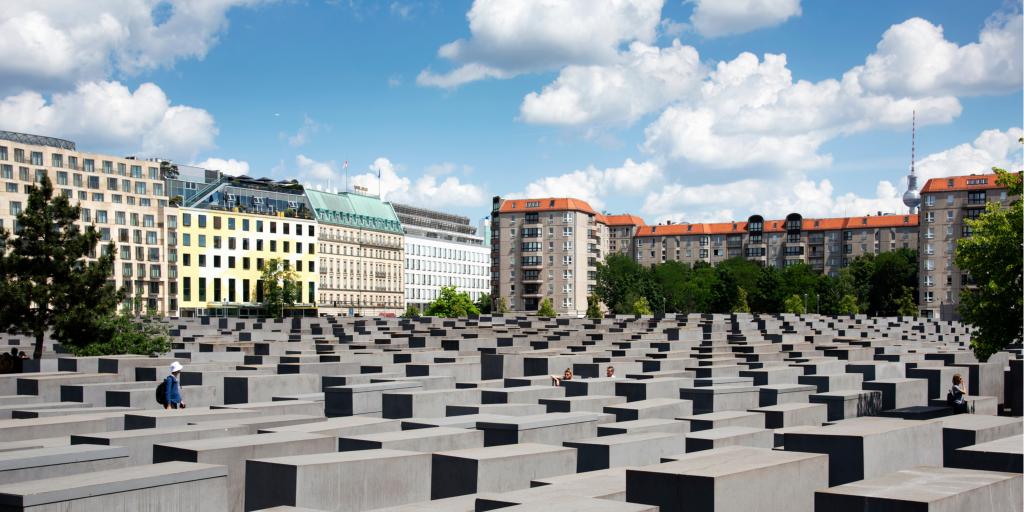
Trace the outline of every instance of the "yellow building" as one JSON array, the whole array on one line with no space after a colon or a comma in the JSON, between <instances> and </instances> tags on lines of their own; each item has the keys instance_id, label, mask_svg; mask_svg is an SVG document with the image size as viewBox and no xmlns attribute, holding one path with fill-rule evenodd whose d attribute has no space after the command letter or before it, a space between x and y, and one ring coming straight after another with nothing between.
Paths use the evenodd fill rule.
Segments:
<instances>
[{"instance_id":1,"label":"yellow building","mask_svg":"<svg viewBox=\"0 0 1024 512\"><path fill-rule=\"evenodd\" d=\"M300 300L289 310L295 315L297 310L305 310L304 314L315 314L317 286L317 223L312 219L301 218L291 213L277 212L273 215L239 211L242 208L212 209L181 207L178 214L179 309L181 316L254 316L263 300L262 267L271 259L280 259L285 267L296 272Z\"/></svg>"}]
</instances>

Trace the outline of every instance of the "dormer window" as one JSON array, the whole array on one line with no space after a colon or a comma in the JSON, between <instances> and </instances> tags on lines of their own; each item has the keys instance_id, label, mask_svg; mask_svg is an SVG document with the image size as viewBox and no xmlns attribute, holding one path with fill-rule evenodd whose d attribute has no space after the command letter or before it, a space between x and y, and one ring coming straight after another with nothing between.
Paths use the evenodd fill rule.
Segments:
<instances>
[{"instance_id":1,"label":"dormer window","mask_svg":"<svg viewBox=\"0 0 1024 512\"><path fill-rule=\"evenodd\" d=\"M953 188L954 186L954 180L952 179L948 179L947 182L947 187L949 188Z\"/></svg>"}]
</instances>

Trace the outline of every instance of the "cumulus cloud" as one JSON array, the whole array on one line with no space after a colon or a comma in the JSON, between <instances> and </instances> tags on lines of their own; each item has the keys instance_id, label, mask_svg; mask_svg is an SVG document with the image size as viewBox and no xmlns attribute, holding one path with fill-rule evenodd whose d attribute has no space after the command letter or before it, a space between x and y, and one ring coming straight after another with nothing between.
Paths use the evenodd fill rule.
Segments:
<instances>
[{"instance_id":1,"label":"cumulus cloud","mask_svg":"<svg viewBox=\"0 0 1024 512\"><path fill-rule=\"evenodd\" d=\"M1022 84L1024 45L1024 17L1020 14L1007 14L999 13L990 18L980 33L978 42L960 46L945 39L942 27L920 18L913 18L892 26L884 33L875 53L868 56L864 64L850 71L865 89L875 92L906 96L916 96L946 94L964 96L1020 91Z\"/></svg>"},{"instance_id":2,"label":"cumulus cloud","mask_svg":"<svg viewBox=\"0 0 1024 512\"><path fill-rule=\"evenodd\" d=\"M0 118L10 130L58 136L75 140L84 147L101 148L112 151L137 150L144 156L191 160L200 151L213 147L218 130L212 117L206 110L180 105L172 105L163 90L153 83L143 83L134 92L119 82L82 82L73 91L53 94L49 101L38 92L29 91L0 99Z\"/></svg>"},{"instance_id":3,"label":"cumulus cloud","mask_svg":"<svg viewBox=\"0 0 1024 512\"><path fill-rule=\"evenodd\" d=\"M476 0L467 15L471 37L450 42L439 49L438 56L457 65L453 71L438 74L428 69L421 72L416 80L420 85L450 88L486 78L507 78L521 73L553 69L569 64L588 64L614 61L622 44L636 41L651 43L656 37L663 0Z\"/></svg>"},{"instance_id":4,"label":"cumulus cloud","mask_svg":"<svg viewBox=\"0 0 1024 512\"><path fill-rule=\"evenodd\" d=\"M614 64L603 66L568 66L562 69L554 83L547 86L539 93L530 93L524 99L520 108L521 119L529 123L571 125L599 122L607 123L618 122L631 123L648 113L662 108L671 102L696 92L706 74L696 49L674 40L670 47L660 48L637 42L632 43L627 51L618 56Z\"/></svg>"},{"instance_id":5,"label":"cumulus cloud","mask_svg":"<svg viewBox=\"0 0 1024 512\"><path fill-rule=\"evenodd\" d=\"M115 71L131 74L172 65L179 59L204 57L228 25L226 14L233 7L259 4L265 0L182 0L171 3L158 0L93 0L86 2L71 0L40 2L32 0L7 0L0 14L0 53L6 57L0 61L0 90L14 92L29 89L47 92L67 89L77 82L102 80Z\"/></svg>"},{"instance_id":6,"label":"cumulus cloud","mask_svg":"<svg viewBox=\"0 0 1024 512\"><path fill-rule=\"evenodd\" d=\"M247 161L241 160L210 157L200 162L189 164L204 169L217 170L229 175L234 176L249 175L250 165Z\"/></svg>"},{"instance_id":7,"label":"cumulus cloud","mask_svg":"<svg viewBox=\"0 0 1024 512\"><path fill-rule=\"evenodd\" d=\"M298 147L306 144L312 136L319 132L322 127L322 125L307 115L304 115L303 123L299 130L294 134L290 135L283 133L280 134L281 138L286 139L291 146Z\"/></svg>"},{"instance_id":8,"label":"cumulus cloud","mask_svg":"<svg viewBox=\"0 0 1024 512\"><path fill-rule=\"evenodd\" d=\"M800 0L692 0L694 9L689 22L699 34L710 38L744 33L759 29L779 25L792 17L801 15Z\"/></svg>"},{"instance_id":9,"label":"cumulus cloud","mask_svg":"<svg viewBox=\"0 0 1024 512\"><path fill-rule=\"evenodd\" d=\"M922 187L927 179L976 173L990 173L993 166L1016 171L1021 169L1023 156L1019 140L1024 134L1020 127L1013 127L1003 131L996 129L983 131L973 142L961 144L949 149L930 154L919 160L916 165L917 173Z\"/></svg>"},{"instance_id":10,"label":"cumulus cloud","mask_svg":"<svg viewBox=\"0 0 1024 512\"><path fill-rule=\"evenodd\" d=\"M351 177L353 185L365 186L370 193L380 192L381 197L385 200L431 208L454 207L473 207L487 204L488 198L486 192L479 186L463 182L457 177L450 175L441 179L443 175L447 174L454 170L454 164L441 164L429 166L423 175L415 179L400 175L405 169L391 162L388 158L382 157L376 159L370 167L368 172Z\"/></svg>"},{"instance_id":11,"label":"cumulus cloud","mask_svg":"<svg viewBox=\"0 0 1024 512\"><path fill-rule=\"evenodd\" d=\"M626 195L641 195L655 185L661 182L662 170L658 165L651 161L637 163L628 158L621 167L599 169L593 166L556 176L545 177L528 184L522 193L509 194L509 197L572 197L585 200L594 208L604 208L606 200L613 194Z\"/></svg>"}]
</instances>

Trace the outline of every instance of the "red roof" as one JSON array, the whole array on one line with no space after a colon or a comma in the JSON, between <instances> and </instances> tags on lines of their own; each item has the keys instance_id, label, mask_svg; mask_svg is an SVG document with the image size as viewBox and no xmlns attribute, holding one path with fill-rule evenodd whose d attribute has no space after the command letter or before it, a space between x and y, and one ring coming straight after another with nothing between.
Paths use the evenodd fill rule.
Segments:
<instances>
[{"instance_id":1,"label":"red roof","mask_svg":"<svg viewBox=\"0 0 1024 512\"><path fill-rule=\"evenodd\" d=\"M817 231L868 228L903 227L917 227L919 223L919 215L884 215L874 216L813 219L809 218L802 219L802 231ZM637 232L636 237L655 236L708 235L715 235L738 234L746 232L747 222L728 222L724 223L675 224L654 226L642 226ZM765 220L763 232L785 232L785 220Z\"/></svg>"},{"instance_id":2,"label":"red roof","mask_svg":"<svg viewBox=\"0 0 1024 512\"><path fill-rule=\"evenodd\" d=\"M626 226L630 225L639 226L644 226L646 225L643 219L638 216L630 214L621 214L619 215L613 215L603 216L603 222L610 226Z\"/></svg>"},{"instance_id":3,"label":"red roof","mask_svg":"<svg viewBox=\"0 0 1024 512\"><path fill-rule=\"evenodd\" d=\"M921 191L923 193L929 193L951 191L982 190L1006 188L996 183L998 175L994 174L989 174L971 175L929 179Z\"/></svg>"},{"instance_id":4,"label":"red roof","mask_svg":"<svg viewBox=\"0 0 1024 512\"><path fill-rule=\"evenodd\" d=\"M504 200L500 207L499 212L503 213L516 212L570 211L579 211L593 215L597 214L591 206L586 202L582 200L570 198L531 198L529 199L512 199ZM526 206L534 204L538 206Z\"/></svg>"}]
</instances>

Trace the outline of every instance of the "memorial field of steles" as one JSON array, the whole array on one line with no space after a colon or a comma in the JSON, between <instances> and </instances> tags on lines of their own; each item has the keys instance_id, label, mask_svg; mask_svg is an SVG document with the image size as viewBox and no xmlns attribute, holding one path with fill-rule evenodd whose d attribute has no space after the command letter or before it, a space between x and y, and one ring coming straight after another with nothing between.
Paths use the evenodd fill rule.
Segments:
<instances>
[{"instance_id":1,"label":"memorial field of steles","mask_svg":"<svg viewBox=\"0 0 1024 512\"><path fill-rule=\"evenodd\" d=\"M971 328L960 323L911 318L693 314L592 319L500 315L466 319L419 318L171 319L172 351L159 356L71 357L48 339L44 358L24 373L0 375L0 511L144 510L149 511L584 511L1022 511L1022 466L1022 353L1003 351L980 363L970 350ZM155 391L175 360L184 367L179 375L186 409L166 410L155 401ZM967 385L966 413L954 414L945 397L957 373ZM0 334L0 350L26 346L28 338Z\"/></svg>"}]
</instances>

